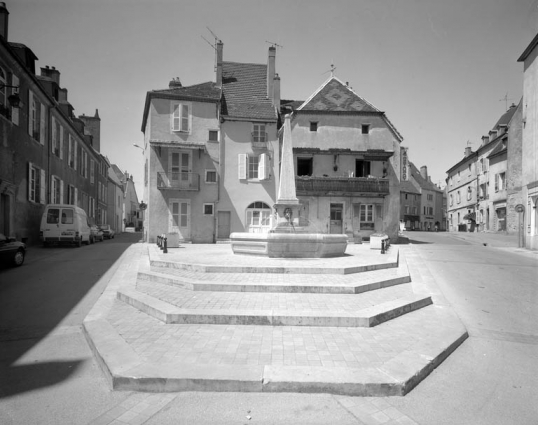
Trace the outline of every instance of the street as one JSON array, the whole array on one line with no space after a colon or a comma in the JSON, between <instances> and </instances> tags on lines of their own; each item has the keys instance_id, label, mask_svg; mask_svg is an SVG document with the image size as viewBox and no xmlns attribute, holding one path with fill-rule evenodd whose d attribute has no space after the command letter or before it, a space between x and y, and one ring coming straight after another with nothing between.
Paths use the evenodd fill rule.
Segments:
<instances>
[{"instance_id":1,"label":"street","mask_svg":"<svg viewBox=\"0 0 538 425\"><path fill-rule=\"evenodd\" d=\"M0 424L99 424L136 422L113 420L118 414L148 402L156 406L155 413L145 424L329 424L378 424L382 423L419 424L538 424L538 390L534 382L538 373L538 288L538 253L517 248L515 239L474 234L423 232L408 232L409 244L398 246L409 260L425 262L437 289L433 295L434 303L450 305L468 329L469 338L419 385L404 397L351 397L321 394L295 394L192 392L172 394L151 394L111 391L82 333L81 323L106 286L121 255L128 255L128 247L140 239L140 234L121 234L115 239L80 248L50 248L32 247L23 266L16 269L0 268ZM390 406L394 416L378 415L378 407Z\"/></svg>"}]
</instances>

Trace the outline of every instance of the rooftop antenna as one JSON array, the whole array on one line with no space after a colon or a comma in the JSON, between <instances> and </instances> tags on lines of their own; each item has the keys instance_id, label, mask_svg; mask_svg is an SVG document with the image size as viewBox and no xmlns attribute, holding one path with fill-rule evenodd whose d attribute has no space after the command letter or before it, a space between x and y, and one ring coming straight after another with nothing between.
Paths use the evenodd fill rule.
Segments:
<instances>
[{"instance_id":1,"label":"rooftop antenna","mask_svg":"<svg viewBox=\"0 0 538 425\"><path fill-rule=\"evenodd\" d=\"M506 93L504 97L500 99L499 100L499 101L503 101L504 99L505 103L505 110L508 110L507 105L508 100L513 100L512 98L508 98L508 93Z\"/></svg>"},{"instance_id":2,"label":"rooftop antenna","mask_svg":"<svg viewBox=\"0 0 538 425\"><path fill-rule=\"evenodd\" d=\"M322 75L326 74L327 72L331 72L331 77L334 77L334 73L336 69L336 66L335 65L331 63L331 69L326 71L321 74Z\"/></svg>"},{"instance_id":3,"label":"rooftop antenna","mask_svg":"<svg viewBox=\"0 0 538 425\"><path fill-rule=\"evenodd\" d=\"M265 42L272 45L272 47L275 47L284 48L284 46L271 41L267 41L267 39Z\"/></svg>"},{"instance_id":4,"label":"rooftop antenna","mask_svg":"<svg viewBox=\"0 0 538 425\"><path fill-rule=\"evenodd\" d=\"M201 36L213 49L215 53L214 69L216 72L217 66L217 48L216 46L218 41L220 41L219 37L208 27L206 27L208 30L212 35L214 39L214 43L213 44L207 40L207 39L202 36Z\"/></svg>"}]
</instances>

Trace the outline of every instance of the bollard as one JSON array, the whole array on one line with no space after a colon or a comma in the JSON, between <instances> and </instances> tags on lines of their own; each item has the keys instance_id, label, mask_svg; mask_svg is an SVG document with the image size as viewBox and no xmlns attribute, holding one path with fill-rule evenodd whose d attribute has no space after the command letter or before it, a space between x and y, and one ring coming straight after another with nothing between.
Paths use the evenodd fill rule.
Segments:
<instances>
[{"instance_id":1,"label":"bollard","mask_svg":"<svg viewBox=\"0 0 538 425\"><path fill-rule=\"evenodd\" d=\"M384 238L381 242L381 254L385 254L385 241Z\"/></svg>"},{"instance_id":2,"label":"bollard","mask_svg":"<svg viewBox=\"0 0 538 425\"><path fill-rule=\"evenodd\" d=\"M156 239L157 239L157 246L160 247L160 235L158 235Z\"/></svg>"},{"instance_id":3,"label":"bollard","mask_svg":"<svg viewBox=\"0 0 538 425\"><path fill-rule=\"evenodd\" d=\"M168 251L167 250L167 237L165 236L164 235L163 242L164 240L163 245L163 253L165 253L165 255Z\"/></svg>"}]
</instances>

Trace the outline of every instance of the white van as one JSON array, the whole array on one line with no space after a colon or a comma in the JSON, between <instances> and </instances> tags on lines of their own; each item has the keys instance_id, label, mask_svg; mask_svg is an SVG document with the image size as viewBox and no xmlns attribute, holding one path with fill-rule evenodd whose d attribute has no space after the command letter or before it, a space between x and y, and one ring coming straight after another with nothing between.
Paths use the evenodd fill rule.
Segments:
<instances>
[{"instance_id":1,"label":"white van","mask_svg":"<svg viewBox=\"0 0 538 425\"><path fill-rule=\"evenodd\" d=\"M83 243L90 244L91 231L89 222L85 211L81 208L73 205L61 204L50 204L45 207L41 222L40 236L44 246L54 243L72 243L80 247Z\"/></svg>"}]
</instances>

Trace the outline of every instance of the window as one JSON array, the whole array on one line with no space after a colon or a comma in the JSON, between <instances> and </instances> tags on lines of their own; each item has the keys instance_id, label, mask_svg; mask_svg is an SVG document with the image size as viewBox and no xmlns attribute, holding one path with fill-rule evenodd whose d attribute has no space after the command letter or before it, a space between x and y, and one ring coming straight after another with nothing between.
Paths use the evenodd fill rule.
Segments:
<instances>
[{"instance_id":1,"label":"window","mask_svg":"<svg viewBox=\"0 0 538 425\"><path fill-rule=\"evenodd\" d=\"M310 131L313 132L317 132L318 128L318 122L310 122Z\"/></svg>"},{"instance_id":2,"label":"window","mask_svg":"<svg viewBox=\"0 0 538 425\"><path fill-rule=\"evenodd\" d=\"M505 173L503 172L504 173L499 173L495 175L495 192L501 191L505 189Z\"/></svg>"},{"instance_id":3,"label":"window","mask_svg":"<svg viewBox=\"0 0 538 425\"><path fill-rule=\"evenodd\" d=\"M408 194L406 192L405 194L405 200L409 199L408 198Z\"/></svg>"},{"instance_id":4,"label":"window","mask_svg":"<svg viewBox=\"0 0 538 425\"><path fill-rule=\"evenodd\" d=\"M456 200L458 204L461 202L461 195L459 190L458 189L456 196Z\"/></svg>"},{"instance_id":5,"label":"window","mask_svg":"<svg viewBox=\"0 0 538 425\"><path fill-rule=\"evenodd\" d=\"M409 214L409 205L405 205L405 214Z\"/></svg>"},{"instance_id":6,"label":"window","mask_svg":"<svg viewBox=\"0 0 538 425\"><path fill-rule=\"evenodd\" d=\"M209 141L214 142L218 142L218 130L209 130L208 139Z\"/></svg>"},{"instance_id":7,"label":"window","mask_svg":"<svg viewBox=\"0 0 538 425\"><path fill-rule=\"evenodd\" d=\"M190 104L182 103L176 103L172 105L172 118L171 127L172 131L176 132L177 131L190 133Z\"/></svg>"},{"instance_id":8,"label":"window","mask_svg":"<svg viewBox=\"0 0 538 425\"><path fill-rule=\"evenodd\" d=\"M370 174L371 165L370 161L360 160L356 160L356 171L355 175L358 177L368 177Z\"/></svg>"},{"instance_id":9,"label":"window","mask_svg":"<svg viewBox=\"0 0 538 425\"><path fill-rule=\"evenodd\" d=\"M6 95L7 89L5 86L7 83L7 75L4 69L0 68L0 106L2 109L2 111L6 110L7 112L7 106Z\"/></svg>"},{"instance_id":10,"label":"window","mask_svg":"<svg viewBox=\"0 0 538 425\"><path fill-rule=\"evenodd\" d=\"M472 196L472 190L470 186L468 186L467 189L467 200L471 200Z\"/></svg>"},{"instance_id":11,"label":"window","mask_svg":"<svg viewBox=\"0 0 538 425\"><path fill-rule=\"evenodd\" d=\"M95 180L95 161L92 159L90 159L90 183L93 184L94 184Z\"/></svg>"},{"instance_id":12,"label":"window","mask_svg":"<svg viewBox=\"0 0 538 425\"><path fill-rule=\"evenodd\" d=\"M263 202L254 202L249 205L246 210L246 217L245 226L250 233L259 233L268 232L271 226L271 209L268 205Z\"/></svg>"},{"instance_id":13,"label":"window","mask_svg":"<svg viewBox=\"0 0 538 425\"><path fill-rule=\"evenodd\" d=\"M360 216L359 214L360 221L360 229L370 230L374 230L374 208L373 204L360 204Z\"/></svg>"},{"instance_id":14,"label":"window","mask_svg":"<svg viewBox=\"0 0 538 425\"><path fill-rule=\"evenodd\" d=\"M74 186L70 185L68 187L68 198L67 203L71 205L76 205L77 201L77 190Z\"/></svg>"},{"instance_id":15,"label":"window","mask_svg":"<svg viewBox=\"0 0 538 425\"><path fill-rule=\"evenodd\" d=\"M238 179L246 179L253 180L251 179L266 180L270 178L270 158L268 154L255 155L239 154L238 157Z\"/></svg>"},{"instance_id":16,"label":"window","mask_svg":"<svg viewBox=\"0 0 538 425\"><path fill-rule=\"evenodd\" d=\"M417 211L418 207L416 206L414 206L413 209L413 214L416 215L417 213Z\"/></svg>"},{"instance_id":17,"label":"window","mask_svg":"<svg viewBox=\"0 0 538 425\"><path fill-rule=\"evenodd\" d=\"M433 194L427 194L427 200L429 201L433 201Z\"/></svg>"},{"instance_id":18,"label":"window","mask_svg":"<svg viewBox=\"0 0 538 425\"><path fill-rule=\"evenodd\" d=\"M297 157L297 175L300 176L311 176L313 172L313 159L312 157L306 158Z\"/></svg>"},{"instance_id":19,"label":"window","mask_svg":"<svg viewBox=\"0 0 538 425\"><path fill-rule=\"evenodd\" d=\"M54 176L52 176L51 183L51 203L54 203L59 204L63 203L63 181L61 181L58 177Z\"/></svg>"},{"instance_id":20,"label":"window","mask_svg":"<svg viewBox=\"0 0 538 425\"><path fill-rule=\"evenodd\" d=\"M63 139L62 128L59 122L52 116L52 137L51 150L53 154L60 158L63 158L63 152L62 154L63 144Z\"/></svg>"},{"instance_id":21,"label":"window","mask_svg":"<svg viewBox=\"0 0 538 425\"><path fill-rule=\"evenodd\" d=\"M31 163L29 163L28 188L28 199L33 202L37 203L46 204L46 180L45 171L35 166Z\"/></svg>"},{"instance_id":22,"label":"window","mask_svg":"<svg viewBox=\"0 0 538 425\"><path fill-rule=\"evenodd\" d=\"M457 178L458 183L461 179L460 171L458 171Z\"/></svg>"},{"instance_id":23,"label":"window","mask_svg":"<svg viewBox=\"0 0 538 425\"><path fill-rule=\"evenodd\" d=\"M253 126L253 130L252 137L253 137L252 141L255 142L266 142L267 137L265 128L265 124L254 124Z\"/></svg>"},{"instance_id":24,"label":"window","mask_svg":"<svg viewBox=\"0 0 538 425\"><path fill-rule=\"evenodd\" d=\"M45 124L46 120L46 116L45 105L42 104L37 100L32 91L29 91L29 110L28 131L30 135L38 142L43 145L45 144L46 128Z\"/></svg>"},{"instance_id":25,"label":"window","mask_svg":"<svg viewBox=\"0 0 538 425\"><path fill-rule=\"evenodd\" d=\"M88 157L87 152L83 149L81 147L81 169L80 171L82 176L86 178L88 177Z\"/></svg>"},{"instance_id":26,"label":"window","mask_svg":"<svg viewBox=\"0 0 538 425\"><path fill-rule=\"evenodd\" d=\"M89 197L89 216L93 218L94 216L95 218L95 206L96 208L95 200L93 197Z\"/></svg>"},{"instance_id":27,"label":"window","mask_svg":"<svg viewBox=\"0 0 538 425\"><path fill-rule=\"evenodd\" d=\"M208 183L216 183L217 181L217 174L216 170L205 170L205 182Z\"/></svg>"},{"instance_id":28,"label":"window","mask_svg":"<svg viewBox=\"0 0 538 425\"><path fill-rule=\"evenodd\" d=\"M76 169L76 164L75 160L76 156L76 144L72 136L69 133L68 140L68 162L70 167L74 169Z\"/></svg>"},{"instance_id":29,"label":"window","mask_svg":"<svg viewBox=\"0 0 538 425\"><path fill-rule=\"evenodd\" d=\"M468 166L468 175L471 176L472 174L472 168L470 163Z\"/></svg>"},{"instance_id":30,"label":"window","mask_svg":"<svg viewBox=\"0 0 538 425\"><path fill-rule=\"evenodd\" d=\"M369 132L370 124L362 124L361 127L361 133L364 134L369 134Z\"/></svg>"},{"instance_id":31,"label":"window","mask_svg":"<svg viewBox=\"0 0 538 425\"><path fill-rule=\"evenodd\" d=\"M208 215L213 216L214 214L214 204L210 203L207 203L203 204L203 215Z\"/></svg>"},{"instance_id":32,"label":"window","mask_svg":"<svg viewBox=\"0 0 538 425\"><path fill-rule=\"evenodd\" d=\"M454 205L453 204L453 196L454 195L450 194L450 206Z\"/></svg>"}]
</instances>

